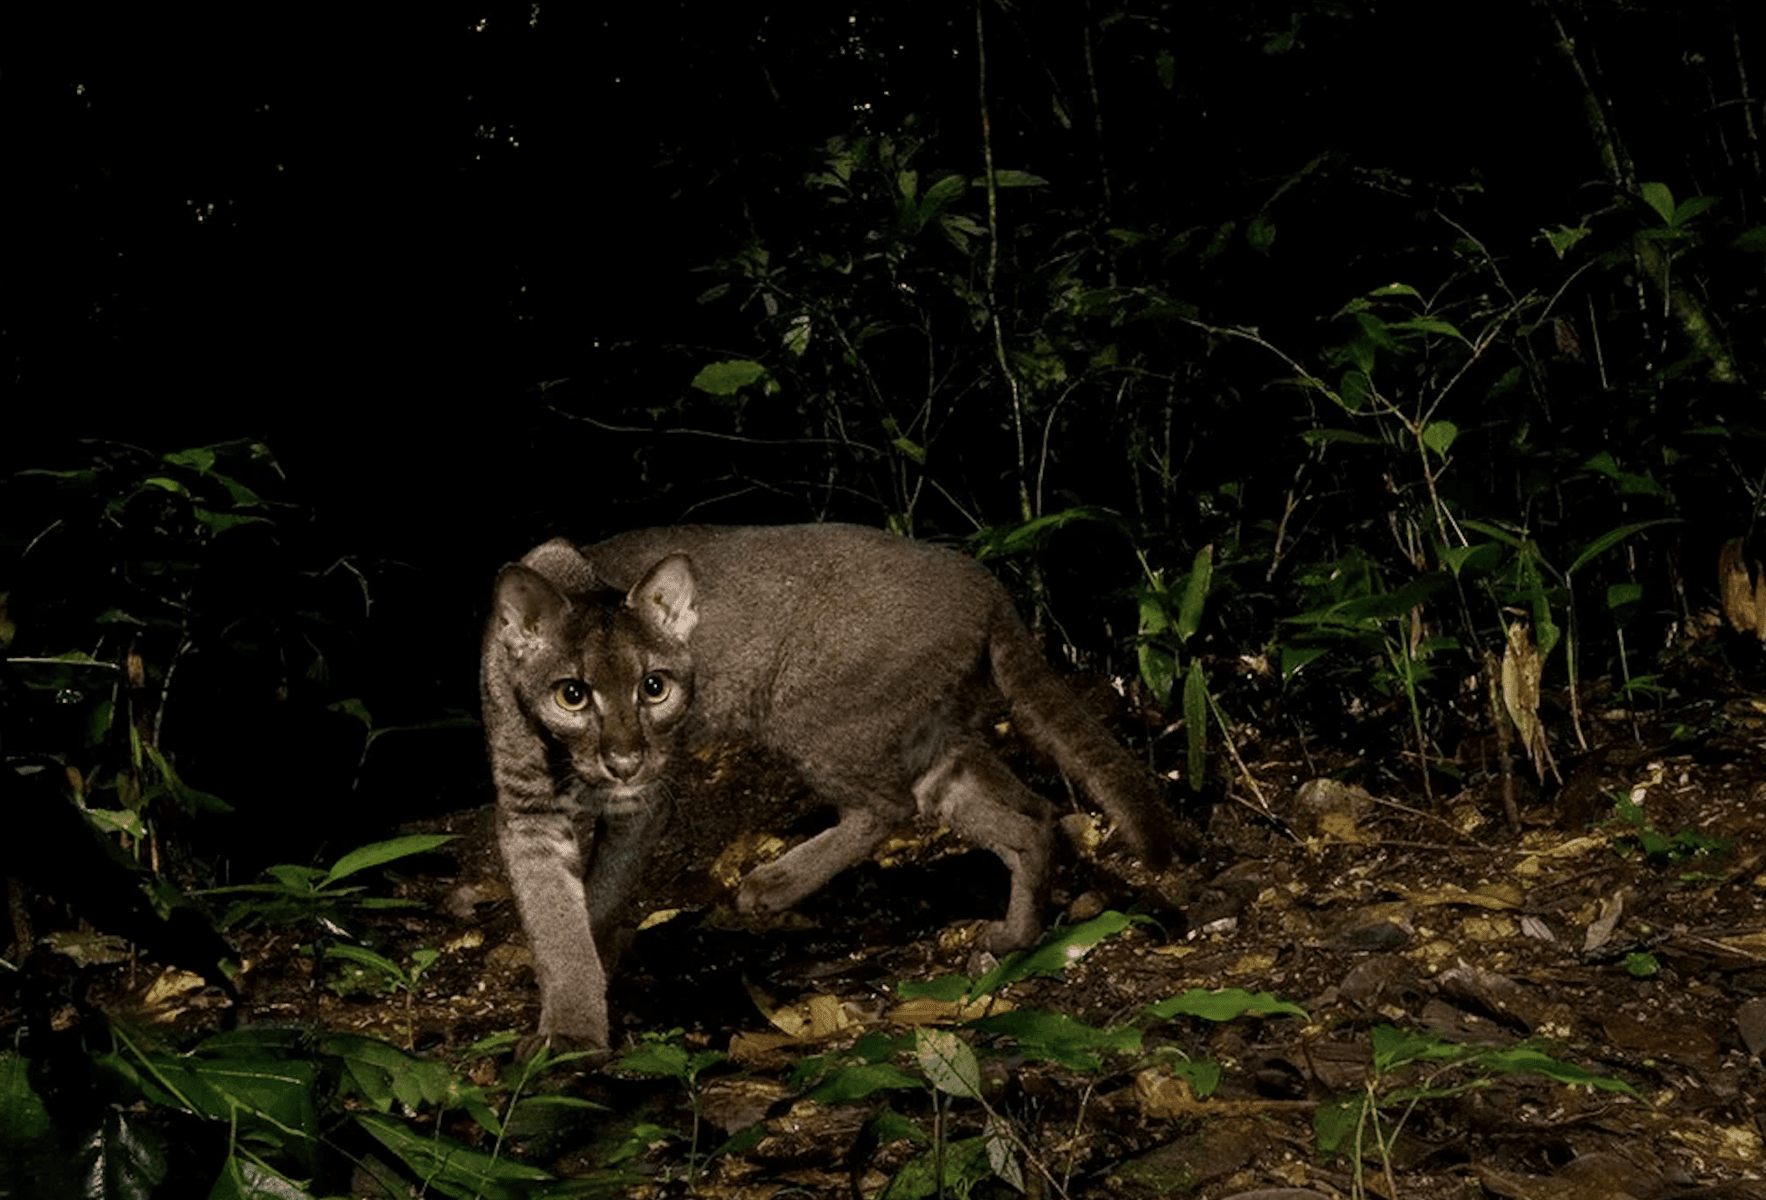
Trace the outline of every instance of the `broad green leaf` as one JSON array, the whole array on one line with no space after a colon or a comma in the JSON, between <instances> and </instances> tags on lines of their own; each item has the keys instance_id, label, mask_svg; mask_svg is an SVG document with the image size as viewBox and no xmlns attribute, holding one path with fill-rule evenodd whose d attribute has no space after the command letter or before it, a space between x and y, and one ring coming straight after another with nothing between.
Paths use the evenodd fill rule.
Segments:
<instances>
[{"instance_id":1,"label":"broad green leaf","mask_svg":"<svg viewBox=\"0 0 1766 1200\"><path fill-rule=\"evenodd\" d=\"M1745 231L1731 242L1732 248L1745 252L1760 253L1766 252L1766 226L1757 226Z\"/></svg>"},{"instance_id":2,"label":"broad green leaf","mask_svg":"<svg viewBox=\"0 0 1766 1200\"><path fill-rule=\"evenodd\" d=\"M1439 334L1452 337L1470 345L1469 341L1452 323L1435 318L1421 317L1391 324L1390 329Z\"/></svg>"},{"instance_id":3,"label":"broad green leaf","mask_svg":"<svg viewBox=\"0 0 1766 1200\"><path fill-rule=\"evenodd\" d=\"M161 476L147 477L142 481L144 485L156 487L166 491L178 494L187 494L187 489L184 484L174 479Z\"/></svg>"},{"instance_id":4,"label":"broad green leaf","mask_svg":"<svg viewBox=\"0 0 1766 1200\"><path fill-rule=\"evenodd\" d=\"M330 869L320 886L326 887L357 872L411 856L427 853L453 840L456 835L446 834L415 834L366 845L343 856Z\"/></svg>"},{"instance_id":5,"label":"broad green leaf","mask_svg":"<svg viewBox=\"0 0 1766 1200\"><path fill-rule=\"evenodd\" d=\"M66 1178L65 1160L52 1118L28 1079L29 1060L14 1051L0 1051L0 1196L24 1198L37 1194L57 1197L71 1181Z\"/></svg>"},{"instance_id":6,"label":"broad green leaf","mask_svg":"<svg viewBox=\"0 0 1766 1200\"><path fill-rule=\"evenodd\" d=\"M977 999L1010 983L1037 975L1059 975L1068 964L1080 958L1100 941L1145 918L1136 918L1114 911L1108 911L1080 925L1056 928L1034 949L1010 955L996 967L976 981L968 995Z\"/></svg>"},{"instance_id":7,"label":"broad green leaf","mask_svg":"<svg viewBox=\"0 0 1766 1200\"><path fill-rule=\"evenodd\" d=\"M1641 599L1643 592L1642 584L1628 582L1610 585L1607 590L1607 606L1611 611L1633 603Z\"/></svg>"},{"instance_id":8,"label":"broad green leaf","mask_svg":"<svg viewBox=\"0 0 1766 1200\"><path fill-rule=\"evenodd\" d=\"M1429 423L1423 430L1421 437L1424 445L1444 459L1460 431L1454 423L1446 420L1438 420Z\"/></svg>"},{"instance_id":9,"label":"broad green leaf","mask_svg":"<svg viewBox=\"0 0 1766 1200\"><path fill-rule=\"evenodd\" d=\"M1641 184L1640 191L1642 198L1657 214L1665 225L1672 226L1675 209L1675 205L1671 191L1665 183L1651 181Z\"/></svg>"},{"instance_id":10,"label":"broad green leaf","mask_svg":"<svg viewBox=\"0 0 1766 1200\"><path fill-rule=\"evenodd\" d=\"M1319 1154L1328 1161L1336 1157L1340 1152L1353 1146L1355 1135L1366 1111L1367 1098L1363 1095L1351 1095L1322 1101L1314 1113L1313 1126Z\"/></svg>"},{"instance_id":11,"label":"broad green leaf","mask_svg":"<svg viewBox=\"0 0 1766 1200\"><path fill-rule=\"evenodd\" d=\"M1329 648L1321 646L1306 646L1289 643L1281 647L1280 664L1281 677L1286 682L1311 662L1329 653Z\"/></svg>"},{"instance_id":12,"label":"broad green leaf","mask_svg":"<svg viewBox=\"0 0 1766 1200\"><path fill-rule=\"evenodd\" d=\"M1141 1030L1129 1026L1101 1029L1057 1012L1026 1008L992 1015L969 1022L970 1028L985 1034L1012 1038L1025 1056L1051 1061L1073 1070L1097 1071L1102 1069L1101 1051L1132 1053L1141 1049Z\"/></svg>"},{"instance_id":13,"label":"broad green leaf","mask_svg":"<svg viewBox=\"0 0 1766 1200\"><path fill-rule=\"evenodd\" d=\"M176 466L186 467L201 473L208 473L216 461L215 451L209 447L197 447L188 450L173 452L163 455L163 461Z\"/></svg>"},{"instance_id":14,"label":"broad green leaf","mask_svg":"<svg viewBox=\"0 0 1766 1200\"><path fill-rule=\"evenodd\" d=\"M1308 1020L1306 1011L1293 1003L1282 1000L1269 993L1252 993L1235 987L1216 991L1193 989L1147 1006L1142 1013L1157 1020L1168 1020L1177 1015L1190 1015L1217 1022L1224 1022L1248 1014L1268 1016L1292 1016Z\"/></svg>"},{"instance_id":15,"label":"broad green leaf","mask_svg":"<svg viewBox=\"0 0 1766 1200\"><path fill-rule=\"evenodd\" d=\"M513 1200L533 1194L534 1189L522 1185L551 1180L549 1173L504 1156L485 1153L437 1132L415 1130L384 1114L356 1113L356 1122L408 1165L427 1189L461 1200Z\"/></svg>"},{"instance_id":16,"label":"broad green leaf","mask_svg":"<svg viewBox=\"0 0 1766 1200\"><path fill-rule=\"evenodd\" d=\"M1591 230L1586 226L1569 227L1561 225L1557 230L1541 230L1558 259L1562 259L1567 251L1590 234Z\"/></svg>"},{"instance_id":17,"label":"broad green leaf","mask_svg":"<svg viewBox=\"0 0 1766 1200\"><path fill-rule=\"evenodd\" d=\"M819 1104L832 1104L860 1100L878 1091L922 1088L925 1082L888 1063L866 1063L838 1067L829 1073L820 1084L808 1093L808 1098Z\"/></svg>"},{"instance_id":18,"label":"broad green leaf","mask_svg":"<svg viewBox=\"0 0 1766 1200\"><path fill-rule=\"evenodd\" d=\"M739 389L763 378L766 374L766 368L760 363L748 360L732 360L706 365L691 382L692 387L708 394L724 396L735 394Z\"/></svg>"},{"instance_id":19,"label":"broad green leaf","mask_svg":"<svg viewBox=\"0 0 1766 1200\"><path fill-rule=\"evenodd\" d=\"M686 1080L689 1067L689 1057L685 1048L677 1043L660 1041L648 1041L621 1057L616 1064L619 1069L633 1071L646 1074Z\"/></svg>"},{"instance_id":20,"label":"broad green leaf","mask_svg":"<svg viewBox=\"0 0 1766 1200\"><path fill-rule=\"evenodd\" d=\"M107 1110L99 1126L92 1131L80 1147L75 1169L80 1183L82 1200L148 1200L156 1196L168 1173L166 1151L162 1135L154 1128L151 1114L136 1114L114 1107Z\"/></svg>"},{"instance_id":21,"label":"broad green leaf","mask_svg":"<svg viewBox=\"0 0 1766 1200\"><path fill-rule=\"evenodd\" d=\"M1175 58L1169 50L1159 52L1156 57L1155 62L1156 75L1162 87L1169 91L1175 86Z\"/></svg>"},{"instance_id":22,"label":"broad green leaf","mask_svg":"<svg viewBox=\"0 0 1766 1200\"><path fill-rule=\"evenodd\" d=\"M353 1090L377 1112L389 1113L394 1102L411 1111L446 1104L455 1086L454 1077L445 1062L420 1058L384 1041L352 1034L335 1033L326 1035L321 1044L323 1050L340 1061L345 1070L346 1090Z\"/></svg>"},{"instance_id":23,"label":"broad green leaf","mask_svg":"<svg viewBox=\"0 0 1766 1200\"><path fill-rule=\"evenodd\" d=\"M1372 297L1407 296L1420 300L1424 299L1420 291L1409 285L1401 283L1393 283L1375 289L1368 293Z\"/></svg>"},{"instance_id":24,"label":"broad green leaf","mask_svg":"<svg viewBox=\"0 0 1766 1200\"><path fill-rule=\"evenodd\" d=\"M1680 203L1675 209L1670 224L1677 228L1681 227L1703 212L1720 203L1720 197L1710 196L1696 196Z\"/></svg>"},{"instance_id":25,"label":"broad green leaf","mask_svg":"<svg viewBox=\"0 0 1766 1200\"><path fill-rule=\"evenodd\" d=\"M1197 552L1193 561L1178 614L1175 629L1178 639L1186 641L1199 630L1202 611L1211 586L1213 545L1209 545Z\"/></svg>"},{"instance_id":26,"label":"broad green leaf","mask_svg":"<svg viewBox=\"0 0 1766 1200\"><path fill-rule=\"evenodd\" d=\"M979 1068L974 1051L950 1030L916 1029L915 1046L916 1060L930 1082L941 1091L960 1098L978 1099L982 1096Z\"/></svg>"},{"instance_id":27,"label":"broad green leaf","mask_svg":"<svg viewBox=\"0 0 1766 1200\"><path fill-rule=\"evenodd\" d=\"M953 174L944 177L928 189L922 202L924 206L941 205L961 195L967 188L967 182L964 176Z\"/></svg>"},{"instance_id":28,"label":"broad green leaf","mask_svg":"<svg viewBox=\"0 0 1766 1200\"><path fill-rule=\"evenodd\" d=\"M1442 562L1457 579L1466 570L1492 571L1501 563L1503 549L1495 543L1486 542L1460 547L1442 547L1439 552Z\"/></svg>"},{"instance_id":29,"label":"broad green leaf","mask_svg":"<svg viewBox=\"0 0 1766 1200\"><path fill-rule=\"evenodd\" d=\"M897 987L897 993L903 1000L930 999L952 1003L961 1002L969 993L973 981L961 974L949 974L927 981L902 980Z\"/></svg>"}]
</instances>

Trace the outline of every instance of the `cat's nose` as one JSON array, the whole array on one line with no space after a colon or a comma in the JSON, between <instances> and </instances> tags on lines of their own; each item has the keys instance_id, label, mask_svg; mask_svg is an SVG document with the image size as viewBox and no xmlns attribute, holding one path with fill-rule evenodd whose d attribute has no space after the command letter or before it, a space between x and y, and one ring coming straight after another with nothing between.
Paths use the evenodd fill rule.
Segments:
<instances>
[{"instance_id":1,"label":"cat's nose","mask_svg":"<svg viewBox=\"0 0 1766 1200\"><path fill-rule=\"evenodd\" d=\"M641 752L632 751L628 752L610 752L604 755L603 760L605 767L614 778L622 782L630 780L637 772L642 764L643 757Z\"/></svg>"}]
</instances>

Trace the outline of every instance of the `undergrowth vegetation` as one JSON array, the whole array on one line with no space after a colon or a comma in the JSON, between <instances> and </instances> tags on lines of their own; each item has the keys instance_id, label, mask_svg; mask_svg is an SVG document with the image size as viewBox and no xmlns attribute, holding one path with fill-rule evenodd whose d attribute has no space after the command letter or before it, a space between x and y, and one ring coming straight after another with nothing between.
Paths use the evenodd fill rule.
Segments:
<instances>
[{"instance_id":1,"label":"undergrowth vegetation","mask_svg":"<svg viewBox=\"0 0 1766 1200\"><path fill-rule=\"evenodd\" d=\"M619 347L668 389L548 380L536 390L533 491L613 526L701 518L860 519L910 535L958 538L1009 580L1055 657L1113 674L1174 741L1146 750L1189 813L1252 783L1238 755L1275 729L1349 748L1402 744L1362 763L1361 777L1433 808L1465 786L1464 738L1496 740L1510 827L1519 829L1513 779L1548 788L1564 758L1587 749L1583 706L1594 691L1643 709L1671 695L1725 543L1750 539L1766 496L1759 153L1728 150L1737 81L1713 64L1692 71L1721 100L1677 118L1687 157L1654 162L1626 145L1627 129L1577 38L1542 6L1536 38L1589 116L1578 153L1600 169L1578 189L1489 197L1473 173L1429 180L1329 150L1202 187L1127 168L1098 109L1096 162L1067 142L1081 98L1109 88L1092 59L1012 112L1050 127L997 141L986 58L1008 35L981 22L962 59L979 84L980 111L867 115L767 166L777 214L755 213L702 270L718 347ZM469 725L443 705L401 726L376 726L370 621L389 564L368 561L316 521L323 481L286 478L265 439L147 448L98 441L9 481L0 601L6 804L47 815L42 847L11 838L3 867L17 881L0 1061L0 1196L39 1196L610 1195L665 1173L682 1180L749 1143L706 1144L698 1096L729 1064L724 1052L661 1030L604 1061L567 1053L514 1062L516 1034L420 1053L408 1009L440 955L376 940L388 875L445 841L362 828L308 845L301 863L227 848L239 814L356 814L365 766L383 733ZM898 996L943 1004L939 1021L877 1032L794 1063L787 1088L813 1105L865 1104L864 1147L913 1147L882 1195L1061 1194L1071 1178L1052 1134L995 1105L990 1074L1050 1063L1082 1083L1152 1071L1190 1102L1208 1096L1226 1067L1186 1056L1161 1031L1176 1021L1307 1020L1291 1001L1247 992L1184 994L1096 1023L1050 1008L989 1005L1016 981L1059 972L1130 920L1112 912L978 977L899 983ZM33 921L115 933L85 964L148 956L225 988L239 966L223 935L282 927L322 987L406 1004L403 1044L334 1030L250 1025L201 1033L134 1023L32 979L34 956L76 952L34 932ZM1387 1167L1396 1133L1419 1107L1516 1072L1623 1094L1631 1087L1536 1045L1501 1052L1375 1024L1366 1087L1319 1107L1315 1150ZM1188 112L1173 15L1117 12L1086 35L1133 29L1111 60L1144 102ZM689 1126L604 1111L568 1090L584 1068L668 1081L688 1097ZM1679 869L1722 843L1702 831L1661 832L1624 799L1604 828L1616 851ZM603 1137L596 1163L566 1183L519 1149L558 1119L587 1119ZM1271 61L1302 54L1299 14L1289 32L1232 28ZM586 446L608 461L583 504ZM1321 300L1303 314L1271 299L1284 288ZM429 602L462 628L469 605ZM404 704L434 679L396 680ZM1660 964L1638 952L1628 966L1641 979Z\"/></svg>"}]
</instances>

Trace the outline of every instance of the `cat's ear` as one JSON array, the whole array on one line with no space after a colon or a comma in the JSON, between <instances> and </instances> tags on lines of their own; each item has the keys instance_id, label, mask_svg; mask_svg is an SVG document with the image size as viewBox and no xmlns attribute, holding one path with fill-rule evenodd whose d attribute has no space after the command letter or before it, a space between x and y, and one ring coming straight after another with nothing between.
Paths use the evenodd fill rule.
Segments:
<instances>
[{"instance_id":1,"label":"cat's ear","mask_svg":"<svg viewBox=\"0 0 1766 1200\"><path fill-rule=\"evenodd\" d=\"M597 579L587 561L573 543L563 538L554 538L533 549L521 559L521 563L544 577L564 594L581 594L606 588L606 584Z\"/></svg>"},{"instance_id":2,"label":"cat's ear","mask_svg":"<svg viewBox=\"0 0 1766 1200\"><path fill-rule=\"evenodd\" d=\"M696 605L696 586L690 561L685 554L674 554L660 561L628 595L627 602L649 629L670 640L683 644L699 622L699 614Z\"/></svg>"},{"instance_id":3,"label":"cat's ear","mask_svg":"<svg viewBox=\"0 0 1766 1200\"><path fill-rule=\"evenodd\" d=\"M493 605L498 638L517 660L542 645L552 636L568 603L564 595L553 582L530 566L512 562L501 569L496 580Z\"/></svg>"}]
</instances>

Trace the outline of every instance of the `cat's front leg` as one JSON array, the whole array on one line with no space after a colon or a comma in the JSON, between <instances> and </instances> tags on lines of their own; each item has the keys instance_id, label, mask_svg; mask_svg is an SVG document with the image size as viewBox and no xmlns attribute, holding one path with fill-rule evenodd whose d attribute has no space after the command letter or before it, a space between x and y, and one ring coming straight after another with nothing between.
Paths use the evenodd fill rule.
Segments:
<instances>
[{"instance_id":1,"label":"cat's front leg","mask_svg":"<svg viewBox=\"0 0 1766 1200\"><path fill-rule=\"evenodd\" d=\"M623 919L632 893L668 827L673 808L664 789L654 787L631 797L608 797L600 807L586 879L591 928L595 931L604 970L613 971L631 939L631 923Z\"/></svg>"},{"instance_id":2,"label":"cat's front leg","mask_svg":"<svg viewBox=\"0 0 1766 1200\"><path fill-rule=\"evenodd\" d=\"M543 1044L557 1044L561 1039L602 1049L610 1045L605 973L595 945L583 879L581 855L571 813L563 808L531 812L500 804L498 816L499 841L528 940L541 993L542 1009L538 1035L522 1041L519 1051L525 1055Z\"/></svg>"}]
</instances>

